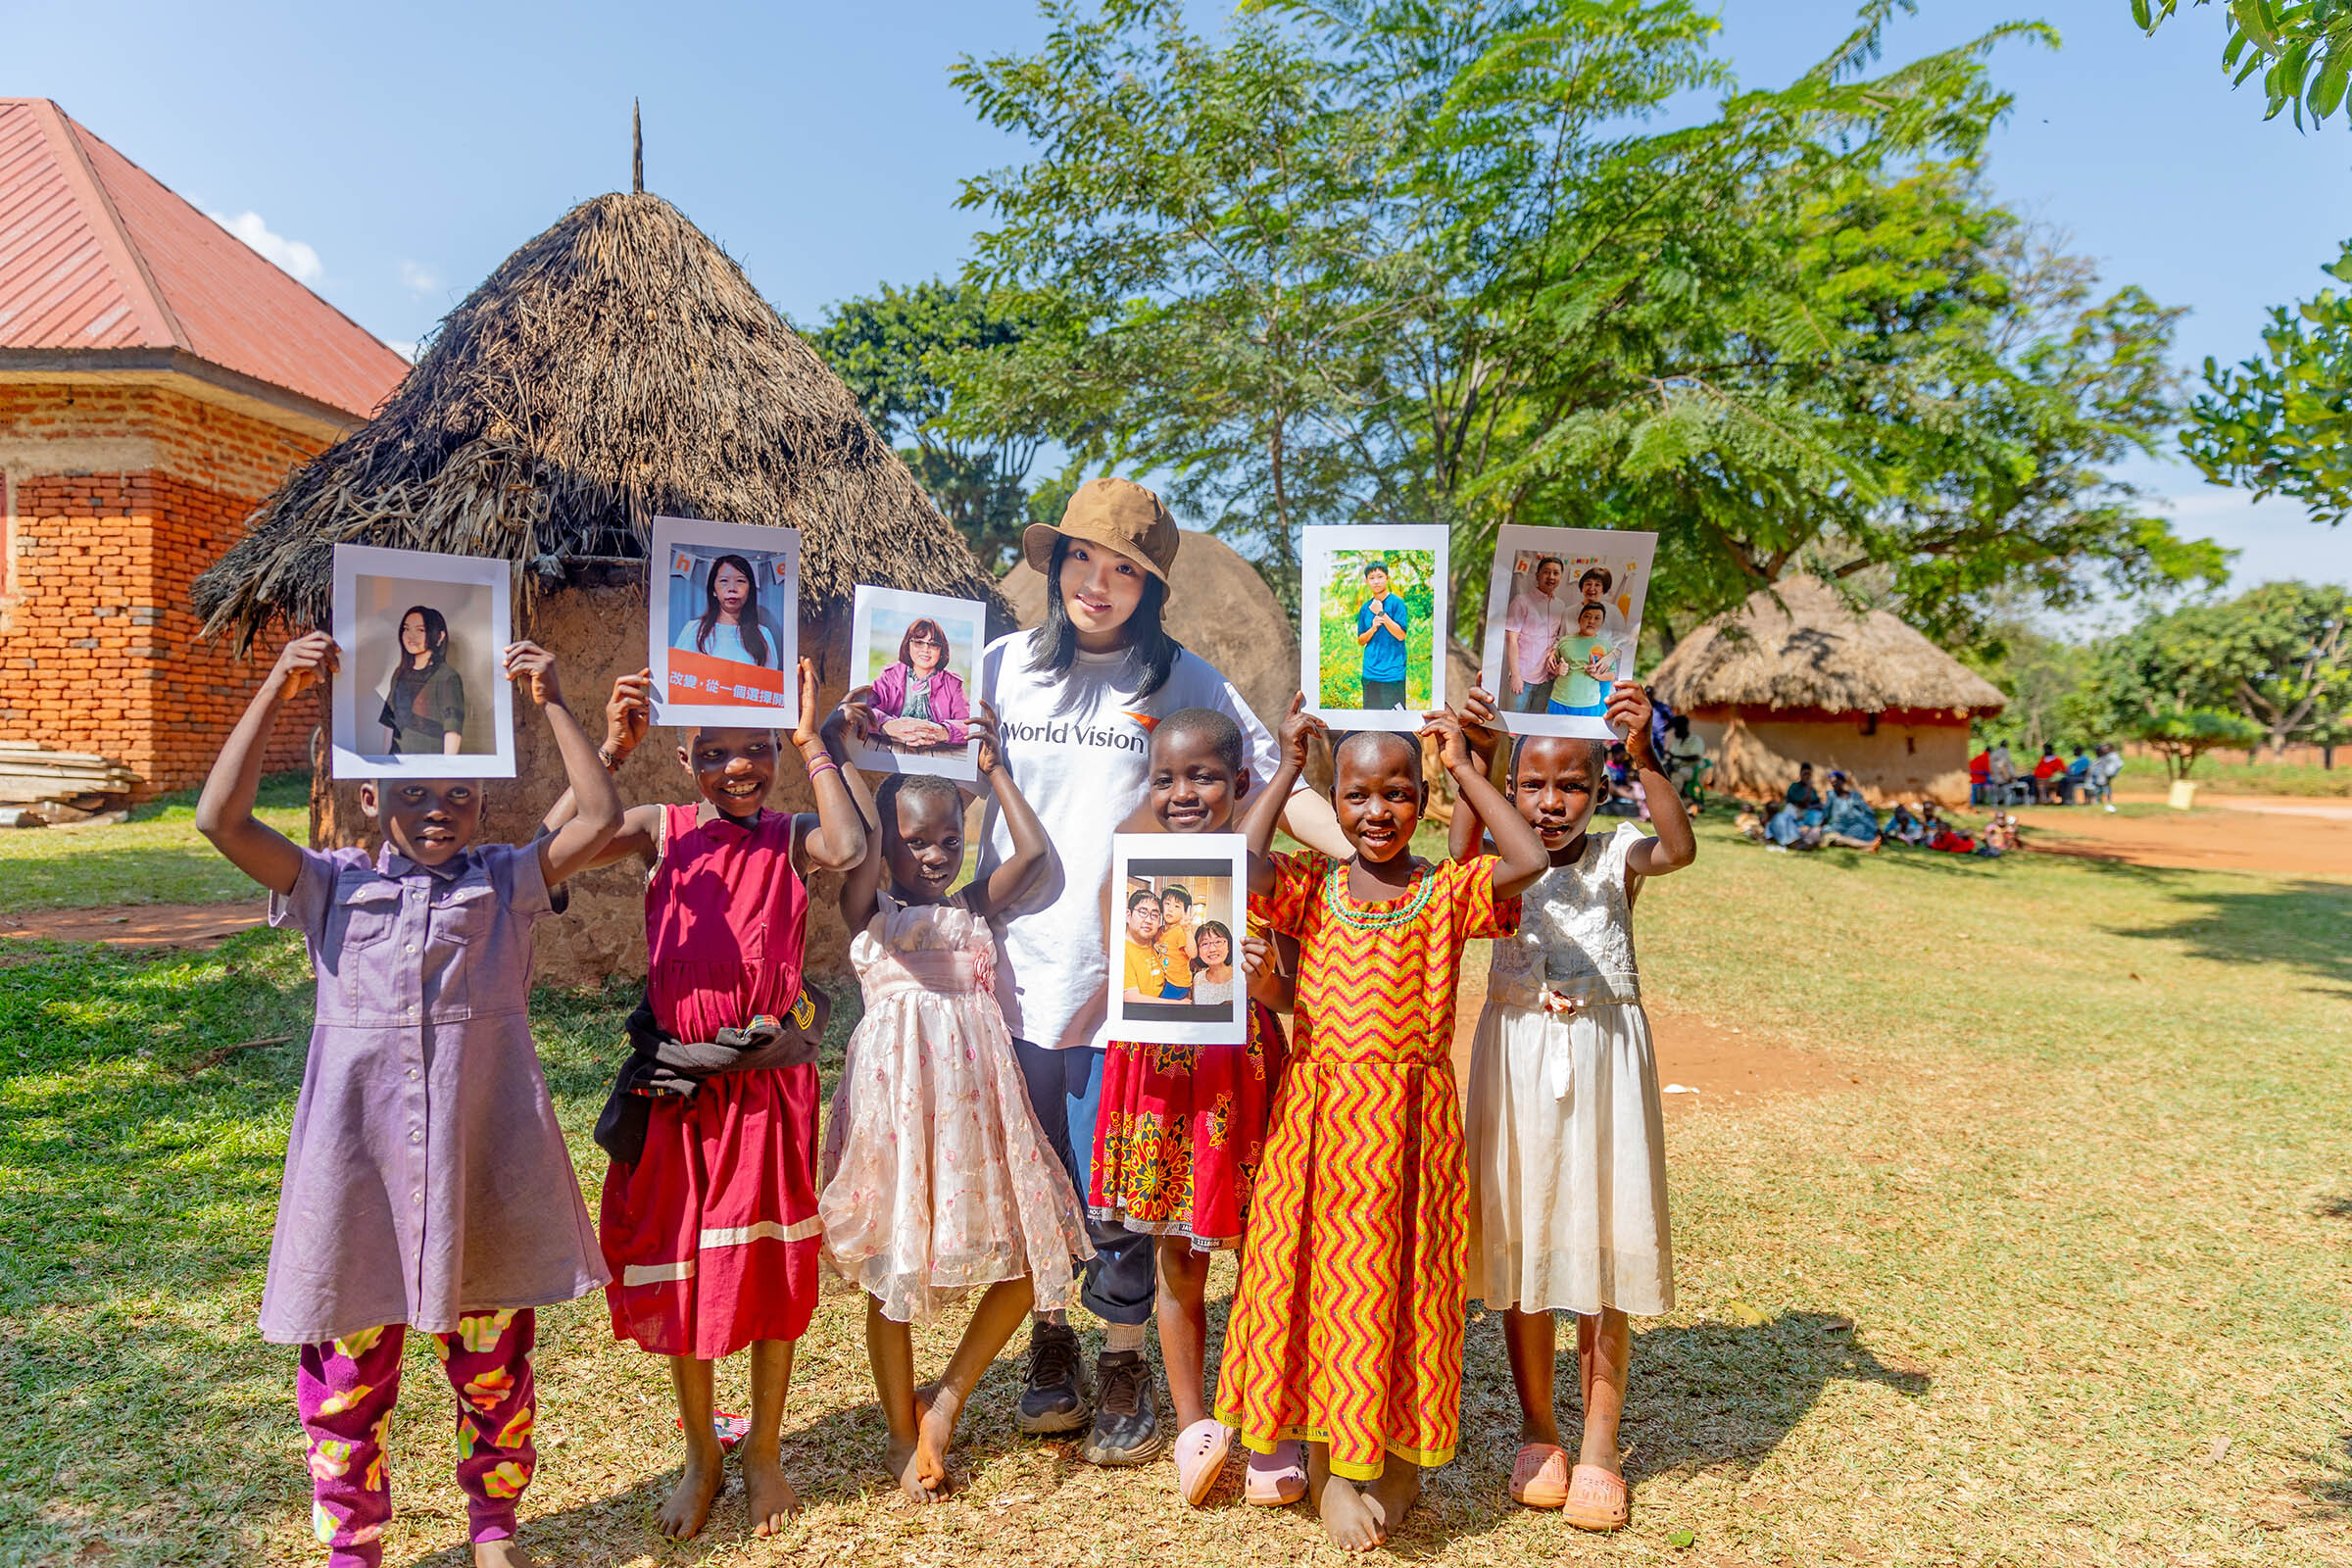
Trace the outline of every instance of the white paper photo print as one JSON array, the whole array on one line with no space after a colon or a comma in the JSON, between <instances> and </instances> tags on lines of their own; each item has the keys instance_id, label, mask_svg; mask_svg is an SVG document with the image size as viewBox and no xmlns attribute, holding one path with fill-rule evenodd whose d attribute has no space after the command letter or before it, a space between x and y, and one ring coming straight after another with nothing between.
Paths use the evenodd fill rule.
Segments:
<instances>
[{"instance_id":1,"label":"white paper photo print","mask_svg":"<svg viewBox=\"0 0 2352 1568\"><path fill-rule=\"evenodd\" d=\"M1506 526L1498 529L1488 604L1480 684L1494 694L1505 727L1511 733L1570 736L1603 740L1615 738L1604 717L1612 681L1633 678L1646 588L1657 537L1651 532Z\"/></svg>"},{"instance_id":2,"label":"white paper photo print","mask_svg":"<svg viewBox=\"0 0 2352 1568\"><path fill-rule=\"evenodd\" d=\"M662 516L654 519L649 599L649 667L654 675L656 723L673 726L764 726L789 731L798 722L798 598L800 582L800 538L798 530Z\"/></svg>"},{"instance_id":3,"label":"white paper photo print","mask_svg":"<svg viewBox=\"0 0 2352 1568\"><path fill-rule=\"evenodd\" d=\"M1249 1001L1240 946L1246 932L1247 850L1243 835L1114 834L1113 838L1109 1032L1113 1039L1153 1044L1239 1045L1247 1040Z\"/></svg>"},{"instance_id":4,"label":"white paper photo print","mask_svg":"<svg viewBox=\"0 0 2352 1568\"><path fill-rule=\"evenodd\" d=\"M880 731L851 743L848 760L867 772L926 772L966 782L977 778L977 745L968 728L977 707L973 693L978 656L986 641L986 608L980 602L862 585L856 588L853 620L851 687L872 687L871 705Z\"/></svg>"},{"instance_id":5,"label":"white paper photo print","mask_svg":"<svg viewBox=\"0 0 2352 1568\"><path fill-rule=\"evenodd\" d=\"M331 689L330 772L337 779L411 777L511 778L515 774L513 699L502 663L511 636L511 565L502 560L338 544L333 551L331 613L340 662Z\"/></svg>"},{"instance_id":6,"label":"white paper photo print","mask_svg":"<svg viewBox=\"0 0 2352 1568\"><path fill-rule=\"evenodd\" d=\"M1306 526L1301 539L1300 686L1311 710L1337 729L1419 730L1424 714L1446 704L1445 647L1447 612L1448 534L1438 525Z\"/></svg>"}]
</instances>

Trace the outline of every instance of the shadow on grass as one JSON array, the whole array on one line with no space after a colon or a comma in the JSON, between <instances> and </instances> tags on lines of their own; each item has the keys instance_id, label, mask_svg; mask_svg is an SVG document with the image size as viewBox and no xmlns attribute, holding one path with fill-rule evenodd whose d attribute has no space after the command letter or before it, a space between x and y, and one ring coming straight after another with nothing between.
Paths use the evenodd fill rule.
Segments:
<instances>
[{"instance_id":1,"label":"shadow on grass","mask_svg":"<svg viewBox=\"0 0 2352 1568\"><path fill-rule=\"evenodd\" d=\"M2162 924L2111 929L2122 937L2177 941L2192 956L2240 966L2282 966L2327 983L2310 989L2352 999L2352 884L2308 879L2288 882L2223 881L2207 874L2185 873L2164 886L2181 911L2178 918Z\"/></svg>"}]
</instances>

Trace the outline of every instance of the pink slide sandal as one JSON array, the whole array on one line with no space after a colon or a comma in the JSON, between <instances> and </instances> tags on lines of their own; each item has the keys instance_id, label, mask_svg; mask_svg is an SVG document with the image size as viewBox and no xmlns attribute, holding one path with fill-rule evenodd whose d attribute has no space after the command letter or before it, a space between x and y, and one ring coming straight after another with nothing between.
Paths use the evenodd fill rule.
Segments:
<instances>
[{"instance_id":1,"label":"pink slide sandal","mask_svg":"<svg viewBox=\"0 0 2352 1568\"><path fill-rule=\"evenodd\" d=\"M1596 1465L1575 1465L1563 1516L1571 1526L1585 1531L1611 1532L1625 1529L1630 1524L1630 1493L1624 1478Z\"/></svg>"},{"instance_id":2,"label":"pink slide sandal","mask_svg":"<svg viewBox=\"0 0 2352 1568\"><path fill-rule=\"evenodd\" d=\"M1190 1506L1201 1506L1219 1479L1231 1449L1234 1435L1231 1429L1210 1418L1188 1425L1176 1440L1173 1451L1181 1495Z\"/></svg>"},{"instance_id":3,"label":"pink slide sandal","mask_svg":"<svg viewBox=\"0 0 2352 1568\"><path fill-rule=\"evenodd\" d=\"M1559 1509L1566 1503L1570 1494L1570 1465L1564 1449L1554 1445L1529 1444L1518 1449L1510 1479L1509 1494L1514 1501L1524 1506L1541 1509Z\"/></svg>"},{"instance_id":4,"label":"pink slide sandal","mask_svg":"<svg viewBox=\"0 0 2352 1568\"><path fill-rule=\"evenodd\" d=\"M1296 1441L1279 1442L1271 1453L1262 1454L1253 1450L1249 1454L1244 1493L1245 1500L1250 1504L1269 1507L1288 1506L1305 1495L1307 1480L1302 1444Z\"/></svg>"}]
</instances>

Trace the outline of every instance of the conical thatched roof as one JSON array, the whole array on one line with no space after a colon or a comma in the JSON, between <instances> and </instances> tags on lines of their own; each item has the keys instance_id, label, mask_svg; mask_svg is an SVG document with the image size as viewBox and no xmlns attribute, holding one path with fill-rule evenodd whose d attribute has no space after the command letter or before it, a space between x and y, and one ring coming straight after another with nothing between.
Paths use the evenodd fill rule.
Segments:
<instances>
[{"instance_id":1,"label":"conical thatched roof","mask_svg":"<svg viewBox=\"0 0 2352 1568\"><path fill-rule=\"evenodd\" d=\"M1716 618L1686 637L1656 669L1648 684L1680 710L1717 706L1872 713L1897 710L1950 710L1980 715L2000 711L2008 700L1997 689L1890 613L1879 610L1858 615L1819 579L1797 576L1752 594L1740 609Z\"/></svg>"},{"instance_id":2,"label":"conical thatched roof","mask_svg":"<svg viewBox=\"0 0 2352 1568\"><path fill-rule=\"evenodd\" d=\"M298 468L257 513L246 535L195 585L195 603L212 632L233 627L245 643L274 615L300 627L327 621L333 544L346 542L503 558L526 568L525 592L557 585L573 564L644 557L654 514L794 526L803 532L804 606L845 609L858 582L985 599L1004 613L991 578L865 418L847 388L778 316L720 248L664 200L639 192L588 200L514 254L446 318L423 357L375 417Z\"/></svg>"}]
</instances>

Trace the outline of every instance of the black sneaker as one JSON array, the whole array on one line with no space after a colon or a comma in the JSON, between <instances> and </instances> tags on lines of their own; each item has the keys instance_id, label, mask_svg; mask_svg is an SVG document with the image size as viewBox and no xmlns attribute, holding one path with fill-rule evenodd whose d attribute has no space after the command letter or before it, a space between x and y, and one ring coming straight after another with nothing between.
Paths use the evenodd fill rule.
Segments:
<instances>
[{"instance_id":1,"label":"black sneaker","mask_svg":"<svg viewBox=\"0 0 2352 1568\"><path fill-rule=\"evenodd\" d=\"M1081 1457L1100 1466L1141 1465L1161 1453L1166 1440L1158 1421L1155 1381L1150 1362L1141 1350L1102 1352L1096 1364L1096 1379L1100 1394L1091 1431L1080 1449Z\"/></svg>"},{"instance_id":2,"label":"black sneaker","mask_svg":"<svg viewBox=\"0 0 2352 1568\"><path fill-rule=\"evenodd\" d=\"M1080 1354L1075 1331L1066 1326L1036 1319L1032 1326L1027 1385L1016 1411L1016 1428L1025 1434L1053 1434L1072 1431L1086 1424L1088 1414L1079 1384Z\"/></svg>"}]
</instances>

